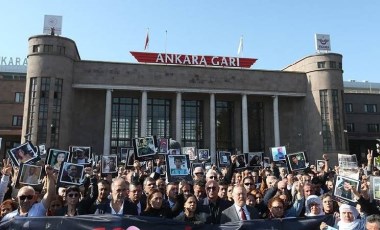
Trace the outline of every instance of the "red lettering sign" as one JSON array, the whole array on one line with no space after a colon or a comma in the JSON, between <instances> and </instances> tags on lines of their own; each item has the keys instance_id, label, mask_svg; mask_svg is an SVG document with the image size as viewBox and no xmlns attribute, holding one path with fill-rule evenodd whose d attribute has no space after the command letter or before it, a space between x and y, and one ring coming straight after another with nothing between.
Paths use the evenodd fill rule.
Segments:
<instances>
[{"instance_id":1,"label":"red lettering sign","mask_svg":"<svg viewBox=\"0 0 380 230\"><path fill-rule=\"evenodd\" d=\"M255 63L257 59L249 58L234 57L212 56L195 55L173 54L157 53L139 52L131 51L130 53L135 57L138 62L143 63L171 64L178 65L187 65L210 66L235 67L240 68L249 68Z\"/></svg>"}]
</instances>

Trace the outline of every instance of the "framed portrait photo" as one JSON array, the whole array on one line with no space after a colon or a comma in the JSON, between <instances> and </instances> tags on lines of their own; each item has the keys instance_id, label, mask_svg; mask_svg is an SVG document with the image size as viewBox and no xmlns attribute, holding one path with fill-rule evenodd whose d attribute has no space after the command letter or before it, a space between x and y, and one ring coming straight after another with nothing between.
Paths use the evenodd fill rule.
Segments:
<instances>
[{"instance_id":1,"label":"framed portrait photo","mask_svg":"<svg viewBox=\"0 0 380 230\"><path fill-rule=\"evenodd\" d=\"M55 170L59 171L64 162L68 162L70 158L70 153L71 152L57 149L49 149L49 151L47 157L46 164L48 164L54 168L54 170Z\"/></svg>"},{"instance_id":2,"label":"framed portrait photo","mask_svg":"<svg viewBox=\"0 0 380 230\"><path fill-rule=\"evenodd\" d=\"M126 163L128 156L128 150L131 149L133 148L131 148L121 147L119 150L118 162L123 163L121 164L126 164Z\"/></svg>"},{"instance_id":3,"label":"framed portrait photo","mask_svg":"<svg viewBox=\"0 0 380 230\"><path fill-rule=\"evenodd\" d=\"M262 166L263 160L263 152L250 152L245 154L246 156L247 166L250 167L258 167Z\"/></svg>"},{"instance_id":4,"label":"framed portrait photo","mask_svg":"<svg viewBox=\"0 0 380 230\"><path fill-rule=\"evenodd\" d=\"M116 173L118 172L117 161L117 155L104 155L102 156L101 165L101 170L102 174L111 174Z\"/></svg>"},{"instance_id":5,"label":"framed portrait photo","mask_svg":"<svg viewBox=\"0 0 380 230\"><path fill-rule=\"evenodd\" d=\"M359 181L351 178L342 176L337 176L336 174L335 178L335 182L333 190L333 195L335 199L341 202L353 204L356 203L353 192L351 191L351 187L354 187L358 192L359 190Z\"/></svg>"},{"instance_id":6,"label":"framed portrait photo","mask_svg":"<svg viewBox=\"0 0 380 230\"><path fill-rule=\"evenodd\" d=\"M133 143L136 156L139 158L143 159L150 156L151 157L155 155L157 153L156 148L156 140L154 136L151 136L147 137L142 137L133 139Z\"/></svg>"},{"instance_id":7,"label":"framed portrait photo","mask_svg":"<svg viewBox=\"0 0 380 230\"><path fill-rule=\"evenodd\" d=\"M286 147L284 146L279 146L277 147L271 147L270 150L272 157L273 161L282 161L286 160Z\"/></svg>"},{"instance_id":8,"label":"framed portrait photo","mask_svg":"<svg viewBox=\"0 0 380 230\"><path fill-rule=\"evenodd\" d=\"M206 161L210 159L209 149L198 149L198 160L201 161Z\"/></svg>"},{"instance_id":9,"label":"framed portrait photo","mask_svg":"<svg viewBox=\"0 0 380 230\"><path fill-rule=\"evenodd\" d=\"M192 161L193 161L197 160L197 156L195 147L183 147L183 154L188 155L189 155L189 160Z\"/></svg>"},{"instance_id":10,"label":"framed portrait photo","mask_svg":"<svg viewBox=\"0 0 380 230\"><path fill-rule=\"evenodd\" d=\"M165 154L167 154L169 149L169 140L166 138L160 138L159 143L158 153Z\"/></svg>"},{"instance_id":11,"label":"framed portrait photo","mask_svg":"<svg viewBox=\"0 0 380 230\"><path fill-rule=\"evenodd\" d=\"M91 147L85 146L70 146L71 162L75 164L89 164L91 163L93 158L92 151Z\"/></svg>"},{"instance_id":12,"label":"framed portrait photo","mask_svg":"<svg viewBox=\"0 0 380 230\"><path fill-rule=\"evenodd\" d=\"M39 166L27 164L22 164L19 178L19 183L25 185L37 185L41 184L41 180L42 166Z\"/></svg>"},{"instance_id":13,"label":"framed portrait photo","mask_svg":"<svg viewBox=\"0 0 380 230\"><path fill-rule=\"evenodd\" d=\"M318 172L320 172L324 170L325 170L325 160L316 160L316 168Z\"/></svg>"},{"instance_id":14,"label":"framed portrait photo","mask_svg":"<svg viewBox=\"0 0 380 230\"><path fill-rule=\"evenodd\" d=\"M305 154L304 152L298 152L296 153L290 153L286 155L287 161L291 171L297 171L306 169L307 167L306 159Z\"/></svg>"},{"instance_id":15,"label":"framed portrait photo","mask_svg":"<svg viewBox=\"0 0 380 230\"><path fill-rule=\"evenodd\" d=\"M166 155L167 173L167 181L170 182L174 181L183 180L181 179L191 180L190 169L190 163L189 156L187 155Z\"/></svg>"},{"instance_id":16,"label":"framed portrait photo","mask_svg":"<svg viewBox=\"0 0 380 230\"><path fill-rule=\"evenodd\" d=\"M270 167L271 161L270 162L270 157L263 157L263 167L265 168Z\"/></svg>"},{"instance_id":17,"label":"framed portrait photo","mask_svg":"<svg viewBox=\"0 0 380 230\"><path fill-rule=\"evenodd\" d=\"M218 163L219 167L226 167L230 165L231 163L231 152L225 151L219 151L218 154Z\"/></svg>"},{"instance_id":18,"label":"framed portrait photo","mask_svg":"<svg viewBox=\"0 0 380 230\"><path fill-rule=\"evenodd\" d=\"M40 155L46 155L47 154L47 150L45 145L43 144L38 146L38 151Z\"/></svg>"},{"instance_id":19,"label":"framed portrait photo","mask_svg":"<svg viewBox=\"0 0 380 230\"><path fill-rule=\"evenodd\" d=\"M86 167L82 164L77 164L69 162L64 162L59 174L59 182L62 184L74 185L78 185L78 186L82 184L84 176L84 167Z\"/></svg>"},{"instance_id":20,"label":"framed portrait photo","mask_svg":"<svg viewBox=\"0 0 380 230\"><path fill-rule=\"evenodd\" d=\"M127 151L126 167L126 168L130 168L134 166L133 165L135 160L135 156L134 149L132 148L125 148L124 151Z\"/></svg>"},{"instance_id":21,"label":"framed portrait photo","mask_svg":"<svg viewBox=\"0 0 380 230\"><path fill-rule=\"evenodd\" d=\"M380 200L380 177L378 176L371 176L371 192L373 196L373 199L378 200Z\"/></svg>"},{"instance_id":22,"label":"framed portrait photo","mask_svg":"<svg viewBox=\"0 0 380 230\"><path fill-rule=\"evenodd\" d=\"M14 165L20 167L20 165L26 163L30 163L34 161L35 160L39 159L39 157L36 149L32 144L31 142L27 142L17 147L10 149L8 153Z\"/></svg>"},{"instance_id":23,"label":"framed portrait photo","mask_svg":"<svg viewBox=\"0 0 380 230\"><path fill-rule=\"evenodd\" d=\"M246 166L246 159L244 154L239 154L238 156L237 154L236 168L240 168L239 169L247 167Z\"/></svg>"}]
</instances>

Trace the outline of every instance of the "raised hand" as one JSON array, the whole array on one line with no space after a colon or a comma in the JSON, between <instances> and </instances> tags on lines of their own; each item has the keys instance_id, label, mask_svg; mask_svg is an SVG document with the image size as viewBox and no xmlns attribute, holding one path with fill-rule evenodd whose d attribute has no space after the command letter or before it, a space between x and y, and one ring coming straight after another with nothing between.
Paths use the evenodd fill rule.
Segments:
<instances>
[{"instance_id":1,"label":"raised hand","mask_svg":"<svg viewBox=\"0 0 380 230\"><path fill-rule=\"evenodd\" d=\"M2 174L5 175L10 176L12 172L12 165L10 164L10 160L9 158L7 159L3 159L3 169L1 171Z\"/></svg>"}]
</instances>

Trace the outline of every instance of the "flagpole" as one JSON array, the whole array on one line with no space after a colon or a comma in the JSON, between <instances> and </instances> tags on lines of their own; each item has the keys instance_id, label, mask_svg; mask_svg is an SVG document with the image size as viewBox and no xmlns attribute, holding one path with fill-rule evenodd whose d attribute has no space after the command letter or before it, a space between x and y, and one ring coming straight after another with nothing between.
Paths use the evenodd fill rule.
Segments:
<instances>
[{"instance_id":1,"label":"flagpole","mask_svg":"<svg viewBox=\"0 0 380 230\"><path fill-rule=\"evenodd\" d=\"M238 57L241 57L243 52L243 35L241 35L239 44L238 49Z\"/></svg>"},{"instance_id":2,"label":"flagpole","mask_svg":"<svg viewBox=\"0 0 380 230\"><path fill-rule=\"evenodd\" d=\"M167 53L167 30L165 30L165 57Z\"/></svg>"},{"instance_id":3,"label":"flagpole","mask_svg":"<svg viewBox=\"0 0 380 230\"><path fill-rule=\"evenodd\" d=\"M146 40L145 41L144 51L147 51L145 50L149 49L149 28L147 28Z\"/></svg>"}]
</instances>

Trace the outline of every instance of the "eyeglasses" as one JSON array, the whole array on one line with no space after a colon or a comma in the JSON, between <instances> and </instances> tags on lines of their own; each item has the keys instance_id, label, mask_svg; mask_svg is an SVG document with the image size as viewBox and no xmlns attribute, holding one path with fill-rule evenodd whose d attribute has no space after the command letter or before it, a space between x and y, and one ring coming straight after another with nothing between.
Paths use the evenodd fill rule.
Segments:
<instances>
[{"instance_id":1,"label":"eyeglasses","mask_svg":"<svg viewBox=\"0 0 380 230\"><path fill-rule=\"evenodd\" d=\"M216 176L209 176L209 179L216 179L218 177Z\"/></svg>"},{"instance_id":2,"label":"eyeglasses","mask_svg":"<svg viewBox=\"0 0 380 230\"><path fill-rule=\"evenodd\" d=\"M283 209L283 206L272 206L273 209Z\"/></svg>"},{"instance_id":3,"label":"eyeglasses","mask_svg":"<svg viewBox=\"0 0 380 230\"><path fill-rule=\"evenodd\" d=\"M71 198L75 197L79 197L79 194L77 193L71 193L67 195L67 196Z\"/></svg>"},{"instance_id":4,"label":"eyeglasses","mask_svg":"<svg viewBox=\"0 0 380 230\"><path fill-rule=\"evenodd\" d=\"M32 200L34 196L32 195L22 195L18 197L20 198L19 199L23 201L26 199L31 200Z\"/></svg>"},{"instance_id":5,"label":"eyeglasses","mask_svg":"<svg viewBox=\"0 0 380 230\"><path fill-rule=\"evenodd\" d=\"M214 187L209 187L205 188L209 191L212 190L216 190L216 187L212 186Z\"/></svg>"},{"instance_id":6,"label":"eyeglasses","mask_svg":"<svg viewBox=\"0 0 380 230\"><path fill-rule=\"evenodd\" d=\"M244 185L249 186L253 186L255 184L251 183L244 183Z\"/></svg>"},{"instance_id":7,"label":"eyeglasses","mask_svg":"<svg viewBox=\"0 0 380 230\"><path fill-rule=\"evenodd\" d=\"M195 173L195 175L204 175L204 173L202 172L199 172Z\"/></svg>"},{"instance_id":8,"label":"eyeglasses","mask_svg":"<svg viewBox=\"0 0 380 230\"><path fill-rule=\"evenodd\" d=\"M124 189L117 189L116 192L118 193L127 191L126 190L126 188L122 188Z\"/></svg>"}]
</instances>

